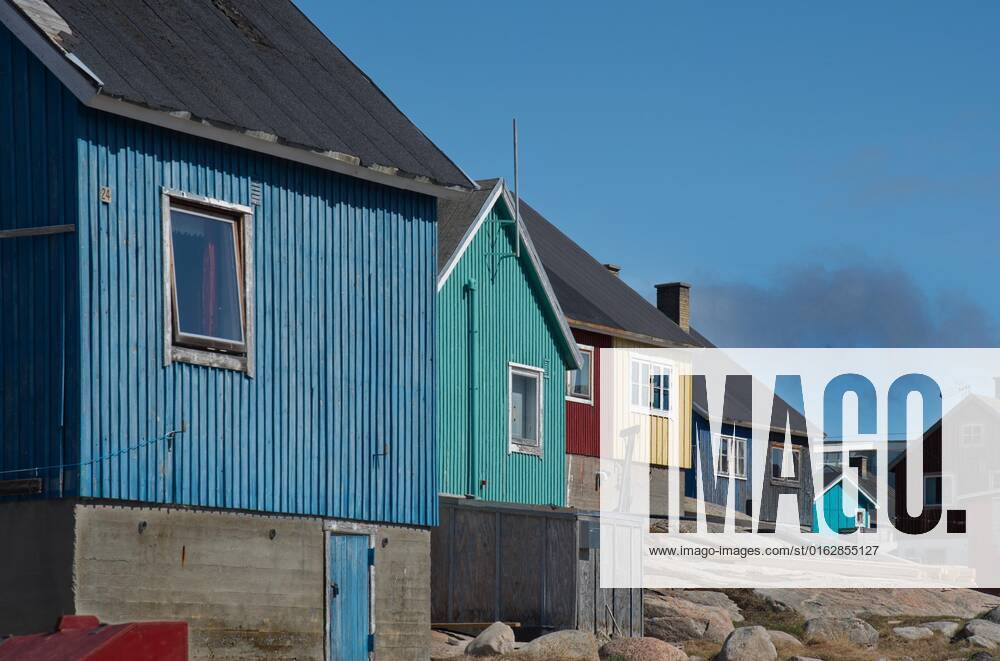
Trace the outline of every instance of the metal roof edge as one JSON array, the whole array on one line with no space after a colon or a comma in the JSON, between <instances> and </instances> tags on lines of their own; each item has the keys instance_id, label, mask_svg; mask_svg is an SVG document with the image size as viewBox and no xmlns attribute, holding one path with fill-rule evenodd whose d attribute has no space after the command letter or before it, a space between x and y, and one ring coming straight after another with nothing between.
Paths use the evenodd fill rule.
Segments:
<instances>
[{"instance_id":1,"label":"metal roof edge","mask_svg":"<svg viewBox=\"0 0 1000 661\"><path fill-rule=\"evenodd\" d=\"M567 318L560 305L546 273L545 269L523 221L519 216L516 220L519 237L524 241L525 247L547 298L554 313L572 359L576 370L582 367L583 359L569 325ZM510 193L501 178L499 182L502 188L502 194L511 212L517 208Z\"/></svg>"}]
</instances>

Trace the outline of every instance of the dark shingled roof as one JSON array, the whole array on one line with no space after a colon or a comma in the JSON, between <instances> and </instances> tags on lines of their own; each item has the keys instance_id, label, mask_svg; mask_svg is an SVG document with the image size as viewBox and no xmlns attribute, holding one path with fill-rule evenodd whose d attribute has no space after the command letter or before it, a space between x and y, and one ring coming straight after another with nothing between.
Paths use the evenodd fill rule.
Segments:
<instances>
[{"instance_id":1,"label":"dark shingled roof","mask_svg":"<svg viewBox=\"0 0 1000 661\"><path fill-rule=\"evenodd\" d=\"M388 169L443 185L473 188L471 181L384 95L380 89L289 0L13 0L26 16L54 43L77 58L104 83L99 93L158 110L184 113L220 126L274 136L283 143L313 151L339 153L359 160L362 166ZM48 17L45 1L60 17Z\"/></svg>"},{"instance_id":2,"label":"dark shingled roof","mask_svg":"<svg viewBox=\"0 0 1000 661\"><path fill-rule=\"evenodd\" d=\"M491 194L499 181L498 178L486 180L477 180L480 190L467 193L456 199L438 201L438 270L440 274Z\"/></svg>"},{"instance_id":3,"label":"dark shingled roof","mask_svg":"<svg viewBox=\"0 0 1000 661\"><path fill-rule=\"evenodd\" d=\"M699 342L681 328L617 276L613 275L601 264L522 199L521 204L521 216L535 244L561 306L569 319L603 326L656 339L665 346L700 346Z\"/></svg>"}]
</instances>

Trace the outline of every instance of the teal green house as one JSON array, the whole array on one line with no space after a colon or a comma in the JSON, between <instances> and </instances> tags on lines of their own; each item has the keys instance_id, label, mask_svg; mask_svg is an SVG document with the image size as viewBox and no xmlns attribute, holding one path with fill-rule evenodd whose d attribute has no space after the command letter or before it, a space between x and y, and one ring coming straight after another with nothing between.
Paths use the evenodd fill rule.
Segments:
<instances>
[{"instance_id":1,"label":"teal green house","mask_svg":"<svg viewBox=\"0 0 1000 661\"><path fill-rule=\"evenodd\" d=\"M843 475L839 469L828 466L824 468L824 488L814 501L812 532L820 532L820 523L818 511L821 507L825 521L833 532L873 529L877 527L878 513L877 501L875 497L876 489L875 476L860 469L860 479L856 482ZM856 485L857 497L856 507L849 508L849 515L844 514L845 496L844 483L846 479Z\"/></svg>"},{"instance_id":2,"label":"teal green house","mask_svg":"<svg viewBox=\"0 0 1000 661\"><path fill-rule=\"evenodd\" d=\"M515 222L514 201L501 179L479 181L480 190L442 201L438 205L437 359L437 461L440 493L508 503L565 505L565 393L568 370L577 369L581 356L523 223Z\"/></svg>"}]
</instances>

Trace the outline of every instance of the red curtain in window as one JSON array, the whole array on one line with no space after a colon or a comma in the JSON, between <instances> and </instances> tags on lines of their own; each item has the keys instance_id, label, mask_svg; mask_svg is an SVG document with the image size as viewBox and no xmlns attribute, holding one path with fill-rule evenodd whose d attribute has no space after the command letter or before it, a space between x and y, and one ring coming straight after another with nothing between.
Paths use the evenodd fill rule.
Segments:
<instances>
[{"instance_id":1,"label":"red curtain in window","mask_svg":"<svg viewBox=\"0 0 1000 661\"><path fill-rule=\"evenodd\" d=\"M217 299L216 246L211 240L206 247L203 259L203 275L202 279L203 293L202 297L203 305L203 317L205 324L205 334L211 336L216 335L216 321Z\"/></svg>"}]
</instances>

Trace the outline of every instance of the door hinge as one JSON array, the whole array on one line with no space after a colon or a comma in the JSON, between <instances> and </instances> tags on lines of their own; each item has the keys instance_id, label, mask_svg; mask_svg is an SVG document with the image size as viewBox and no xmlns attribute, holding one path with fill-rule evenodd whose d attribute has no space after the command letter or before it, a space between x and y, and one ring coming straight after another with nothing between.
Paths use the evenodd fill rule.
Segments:
<instances>
[{"instance_id":1,"label":"door hinge","mask_svg":"<svg viewBox=\"0 0 1000 661\"><path fill-rule=\"evenodd\" d=\"M375 565L375 548L368 548L368 566L371 567Z\"/></svg>"},{"instance_id":2,"label":"door hinge","mask_svg":"<svg viewBox=\"0 0 1000 661\"><path fill-rule=\"evenodd\" d=\"M374 652L375 648L375 634L368 634L368 652Z\"/></svg>"}]
</instances>

